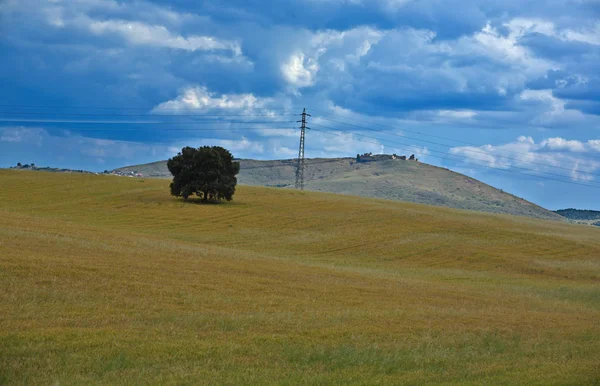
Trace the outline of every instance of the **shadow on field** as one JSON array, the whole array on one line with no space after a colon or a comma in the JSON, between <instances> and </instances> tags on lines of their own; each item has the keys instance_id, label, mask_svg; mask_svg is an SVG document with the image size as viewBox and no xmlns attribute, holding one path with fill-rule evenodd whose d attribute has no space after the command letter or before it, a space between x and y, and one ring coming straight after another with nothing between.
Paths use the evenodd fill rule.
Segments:
<instances>
[{"instance_id":1,"label":"shadow on field","mask_svg":"<svg viewBox=\"0 0 600 386\"><path fill-rule=\"evenodd\" d=\"M179 201L182 203L192 205L222 205L228 203L227 201L209 200L204 200L200 198L189 198L187 199L180 199Z\"/></svg>"},{"instance_id":2,"label":"shadow on field","mask_svg":"<svg viewBox=\"0 0 600 386\"><path fill-rule=\"evenodd\" d=\"M205 201L201 198L192 198L184 199L179 197L177 198L171 198L182 205L205 206L239 207L245 203L241 200L234 199L230 201L222 200L221 201L215 200L211 200Z\"/></svg>"}]
</instances>

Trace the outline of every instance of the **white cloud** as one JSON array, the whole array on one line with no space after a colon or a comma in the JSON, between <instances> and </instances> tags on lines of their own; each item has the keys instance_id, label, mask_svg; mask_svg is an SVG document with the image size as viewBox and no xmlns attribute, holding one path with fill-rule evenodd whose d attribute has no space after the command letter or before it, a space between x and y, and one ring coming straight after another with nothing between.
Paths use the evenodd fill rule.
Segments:
<instances>
[{"instance_id":1,"label":"white cloud","mask_svg":"<svg viewBox=\"0 0 600 386\"><path fill-rule=\"evenodd\" d=\"M40 128L18 127L2 127L0 130L0 142L17 143L24 143L33 144L37 146L42 146L44 141L44 137L48 135L46 131Z\"/></svg>"},{"instance_id":2,"label":"white cloud","mask_svg":"<svg viewBox=\"0 0 600 386\"><path fill-rule=\"evenodd\" d=\"M449 153L463 158L465 162L497 168L504 169L518 168L519 170L529 169L525 172L539 172L552 174L576 180L588 181L594 180L594 173L600 170L600 161L585 156L586 152L596 151L596 139L584 142L556 137L546 139L537 144L531 137L521 136L514 142L498 145L486 145L478 147L471 146L455 147L450 149Z\"/></svg>"},{"instance_id":3,"label":"white cloud","mask_svg":"<svg viewBox=\"0 0 600 386\"><path fill-rule=\"evenodd\" d=\"M111 35L118 36L130 44L183 50L192 52L197 51L225 51L234 56L242 56L242 50L239 41L225 39L214 36L191 34L185 36L179 32L184 22L197 24L209 21L206 17L173 11L169 8L156 5L146 1L126 2L119 2L111 0L88 0L48 1L22 0L6 7L4 12L29 13L30 17L36 16L43 22L52 27L62 29L71 27L79 31L71 33L78 33L86 31L98 36Z\"/></svg>"},{"instance_id":4,"label":"white cloud","mask_svg":"<svg viewBox=\"0 0 600 386\"><path fill-rule=\"evenodd\" d=\"M292 137L294 138L299 137L299 129L287 129L267 128L256 129L255 131L257 134L266 137Z\"/></svg>"},{"instance_id":5,"label":"white cloud","mask_svg":"<svg viewBox=\"0 0 600 386\"><path fill-rule=\"evenodd\" d=\"M526 29L546 29L547 25L527 23L521 21L510 28L488 24L479 31L453 39L437 39L437 32L425 29L401 28L389 30L377 30L378 36L370 45L368 51L361 60L365 65L354 69L346 79L355 88L359 99L364 90L371 95L384 95L400 104L404 101L419 100L419 107L427 103L425 99L427 95L441 93L450 94L459 93L466 96L475 93L483 96L494 95L509 99L514 93L523 89L527 82L545 75L548 70L560 68L559 64L538 57L526 47L520 44L520 38ZM451 112L453 107L445 107L439 116L466 119L469 112ZM343 83L336 78L328 80L334 88ZM330 79L332 74L326 73L324 69L320 79ZM436 99L432 96L430 105L434 108ZM454 99L461 100L463 96L454 98L449 94L450 102ZM419 95L423 95L421 102Z\"/></svg>"},{"instance_id":6,"label":"white cloud","mask_svg":"<svg viewBox=\"0 0 600 386\"><path fill-rule=\"evenodd\" d=\"M269 104L273 103L273 100L269 98L259 98L251 94L224 94L220 95L211 92L205 87L191 87L184 90L180 96L173 100L161 103L151 111L157 113L188 111L223 110L239 110L266 109ZM266 115L276 116L275 112L266 110L262 113Z\"/></svg>"},{"instance_id":7,"label":"white cloud","mask_svg":"<svg viewBox=\"0 0 600 386\"><path fill-rule=\"evenodd\" d=\"M569 140L559 137L553 137L545 140L540 143L540 147L556 151L560 150L565 151L581 153L589 153L600 152L600 140L589 140L586 142L575 140Z\"/></svg>"},{"instance_id":8,"label":"white cloud","mask_svg":"<svg viewBox=\"0 0 600 386\"><path fill-rule=\"evenodd\" d=\"M412 0L382 0L383 9L387 11L398 11L408 4L414 1Z\"/></svg>"},{"instance_id":9,"label":"white cloud","mask_svg":"<svg viewBox=\"0 0 600 386\"><path fill-rule=\"evenodd\" d=\"M564 150L572 152L582 152L586 151L586 145L580 141L574 140L568 140L558 137L551 138L544 140L541 144L541 146L553 150Z\"/></svg>"},{"instance_id":10,"label":"white cloud","mask_svg":"<svg viewBox=\"0 0 600 386\"><path fill-rule=\"evenodd\" d=\"M587 43L595 45L600 45L600 22L598 22L591 28L581 27L577 29L571 28L560 29L551 21L539 19L515 18L504 24L510 31L510 38L517 39L528 33L537 33L556 38L565 41L574 41Z\"/></svg>"},{"instance_id":11,"label":"white cloud","mask_svg":"<svg viewBox=\"0 0 600 386\"><path fill-rule=\"evenodd\" d=\"M584 29L578 30L568 29L564 31L561 35L564 40L577 41L591 44L596 45L600 45L600 22L598 22L593 29Z\"/></svg>"},{"instance_id":12,"label":"white cloud","mask_svg":"<svg viewBox=\"0 0 600 386\"><path fill-rule=\"evenodd\" d=\"M99 157L105 158L127 160L139 159L139 157L157 157L161 158L169 154L167 147L162 145L157 145L145 144L137 142L91 138L73 134L68 131L61 130L62 135L53 135L46 128L14 127L5 127L0 129L0 142L11 142L15 144L44 146L46 148L51 149L58 154L64 154L79 155L85 157L90 157L95 159Z\"/></svg>"},{"instance_id":13,"label":"white cloud","mask_svg":"<svg viewBox=\"0 0 600 386\"><path fill-rule=\"evenodd\" d=\"M311 157L333 157L354 155L358 153L362 154L366 152L379 153L382 143L376 140L366 140L352 133L340 131L333 131L328 134L321 131L311 131L309 137L307 134L307 143L311 145L307 150ZM315 151L311 149L320 149Z\"/></svg>"},{"instance_id":14,"label":"white cloud","mask_svg":"<svg viewBox=\"0 0 600 386\"><path fill-rule=\"evenodd\" d=\"M474 111L468 110L440 110L439 112L438 110L438 115L442 117L458 119L468 119L472 118L478 114Z\"/></svg>"},{"instance_id":15,"label":"white cloud","mask_svg":"<svg viewBox=\"0 0 600 386\"><path fill-rule=\"evenodd\" d=\"M322 80L317 76L323 71L341 73L346 72L349 66L359 65L362 58L368 55L372 47L384 36L384 32L377 29L366 26L362 26L342 31L335 30L303 31L307 38L298 42L293 50L285 55L279 66L281 75L294 91L300 88L310 87ZM324 83L330 79L322 79Z\"/></svg>"},{"instance_id":16,"label":"white cloud","mask_svg":"<svg viewBox=\"0 0 600 386\"><path fill-rule=\"evenodd\" d=\"M552 36L556 35L555 25L551 22L546 20L539 19L535 19L521 18L518 17L513 19L503 25L509 29L509 35L513 41L523 36L528 33L538 33L543 34L548 36Z\"/></svg>"},{"instance_id":17,"label":"white cloud","mask_svg":"<svg viewBox=\"0 0 600 386\"><path fill-rule=\"evenodd\" d=\"M207 144L225 147L232 152L237 152L256 153L260 154L264 153L264 145L260 142L256 141L252 141L244 137L239 140L221 139L205 139L201 140L203 145L207 145Z\"/></svg>"},{"instance_id":18,"label":"white cloud","mask_svg":"<svg viewBox=\"0 0 600 386\"><path fill-rule=\"evenodd\" d=\"M301 88L314 85L319 67L317 60L312 58L307 58L304 53L295 53L290 56L286 62L281 65L281 70L285 80L293 86Z\"/></svg>"},{"instance_id":19,"label":"white cloud","mask_svg":"<svg viewBox=\"0 0 600 386\"><path fill-rule=\"evenodd\" d=\"M546 119L550 119L554 116L560 115L565 112L565 105L566 103L562 100L553 96L552 90L547 89L545 90L536 90L524 89L520 95L520 99L526 101L539 101L547 105L550 109L545 112Z\"/></svg>"},{"instance_id":20,"label":"white cloud","mask_svg":"<svg viewBox=\"0 0 600 386\"><path fill-rule=\"evenodd\" d=\"M43 128L6 127L0 129L0 143L7 142L16 145L34 145L48 147L58 154L68 154L73 157L72 160L92 160L98 163L98 159L116 161L124 163L147 162L168 158L176 154L185 146L194 146L215 145L222 146L233 152L235 156L251 156L265 153L265 145L262 140L254 140L244 137L237 139L207 138L200 139L193 138L173 144L165 143L152 144L130 141L91 138L61 130L62 136L55 135Z\"/></svg>"},{"instance_id":21,"label":"white cloud","mask_svg":"<svg viewBox=\"0 0 600 386\"><path fill-rule=\"evenodd\" d=\"M539 76L545 74L548 70L558 68L558 65L547 60L538 58L525 47L519 44L519 39L527 29L526 26L530 29L546 30L548 26L534 23L532 24L524 23L521 19L521 23L513 21L514 24L508 24L509 32L507 35L501 33L489 23L480 31L474 34L472 38L467 38L467 41L477 42L471 49L483 51L488 56L493 58L499 62L507 62L518 68L524 75L531 76ZM500 87L506 87L501 84Z\"/></svg>"},{"instance_id":22,"label":"white cloud","mask_svg":"<svg viewBox=\"0 0 600 386\"><path fill-rule=\"evenodd\" d=\"M92 20L88 25L89 30L96 35L100 35L108 33L114 33L121 36L132 44L171 48L192 51L203 51L226 50L233 52L236 55L241 55L241 48L238 42L219 39L211 36L205 36L191 35L187 37L175 34L168 30L165 26L159 25L149 25L145 23L136 21L114 20L102 21Z\"/></svg>"},{"instance_id":23,"label":"white cloud","mask_svg":"<svg viewBox=\"0 0 600 386\"><path fill-rule=\"evenodd\" d=\"M280 158L293 158L297 157L298 151L298 149L294 149L289 147L278 145L272 147L272 152L275 157Z\"/></svg>"},{"instance_id":24,"label":"white cloud","mask_svg":"<svg viewBox=\"0 0 600 386\"><path fill-rule=\"evenodd\" d=\"M592 150L590 151L599 152L600 152L600 140L588 140L587 143L588 147Z\"/></svg>"},{"instance_id":25,"label":"white cloud","mask_svg":"<svg viewBox=\"0 0 600 386\"><path fill-rule=\"evenodd\" d=\"M524 89L519 96L520 100L525 101L538 102L542 107L532 121L532 123L540 126L565 125L572 125L586 120L585 114L578 110L570 109L566 107L566 102L563 100L554 96L552 90L547 89L541 90L536 90Z\"/></svg>"},{"instance_id":26,"label":"white cloud","mask_svg":"<svg viewBox=\"0 0 600 386\"><path fill-rule=\"evenodd\" d=\"M422 161L431 153L426 147L411 145L404 145L400 147L392 143L388 144L384 141L366 137L356 133L351 133L343 131L334 131L328 130L328 134L321 131L311 131L306 140L310 147L310 152L307 147L307 152L312 157L346 157L366 153L380 154L384 152L388 154L397 153L395 154L409 156L413 154Z\"/></svg>"}]
</instances>

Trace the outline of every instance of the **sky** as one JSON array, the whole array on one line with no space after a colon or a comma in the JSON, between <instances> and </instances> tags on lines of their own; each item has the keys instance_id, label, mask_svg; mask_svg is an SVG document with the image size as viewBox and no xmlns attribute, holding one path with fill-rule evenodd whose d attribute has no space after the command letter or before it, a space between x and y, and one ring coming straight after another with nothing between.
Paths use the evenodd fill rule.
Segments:
<instances>
[{"instance_id":1,"label":"sky","mask_svg":"<svg viewBox=\"0 0 600 386\"><path fill-rule=\"evenodd\" d=\"M300 0L280 1L250 0L160 1L72 0L0 0L0 168L22 163L97 171L170 158L184 146L223 145L238 158L289 159L298 155L300 112L309 112L306 157L353 156L367 152L406 155L415 154L423 162L444 167L475 178L550 209L573 207L600 210L600 5L600 0L471 0Z\"/></svg>"}]
</instances>

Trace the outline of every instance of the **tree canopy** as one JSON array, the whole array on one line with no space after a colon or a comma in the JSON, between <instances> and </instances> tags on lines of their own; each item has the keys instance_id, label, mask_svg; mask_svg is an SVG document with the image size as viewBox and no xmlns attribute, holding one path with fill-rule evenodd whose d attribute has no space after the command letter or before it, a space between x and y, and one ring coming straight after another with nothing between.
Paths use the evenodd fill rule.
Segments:
<instances>
[{"instance_id":1,"label":"tree canopy","mask_svg":"<svg viewBox=\"0 0 600 386\"><path fill-rule=\"evenodd\" d=\"M219 201L223 199L230 201L234 193L237 182L236 176L241 168L239 162L235 162L231 153L225 148L218 146L204 146L199 148L185 147L174 157L168 160L167 166L173 177L173 181L170 186L171 194L175 196L180 196L186 199L194 193L205 201L212 200Z\"/></svg>"}]
</instances>

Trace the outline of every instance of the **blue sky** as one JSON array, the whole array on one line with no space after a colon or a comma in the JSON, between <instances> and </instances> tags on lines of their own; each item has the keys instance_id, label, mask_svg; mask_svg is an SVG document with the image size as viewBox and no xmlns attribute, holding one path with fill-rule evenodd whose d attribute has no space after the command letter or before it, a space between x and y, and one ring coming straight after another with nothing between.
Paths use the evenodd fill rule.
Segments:
<instances>
[{"instance_id":1,"label":"blue sky","mask_svg":"<svg viewBox=\"0 0 600 386\"><path fill-rule=\"evenodd\" d=\"M0 10L0 168L20 163L99 170L169 158L185 145L219 144L228 148L238 157L264 159L295 158L298 143L297 116L305 106L311 115L305 148L308 157L352 156L363 152L416 154L422 161L464 173L552 209L570 207L600 209L600 0L506 1L377 0L205 1L2 0Z\"/></svg>"}]
</instances>

